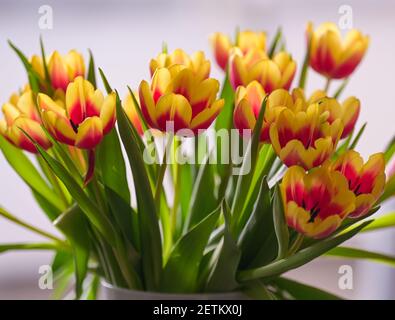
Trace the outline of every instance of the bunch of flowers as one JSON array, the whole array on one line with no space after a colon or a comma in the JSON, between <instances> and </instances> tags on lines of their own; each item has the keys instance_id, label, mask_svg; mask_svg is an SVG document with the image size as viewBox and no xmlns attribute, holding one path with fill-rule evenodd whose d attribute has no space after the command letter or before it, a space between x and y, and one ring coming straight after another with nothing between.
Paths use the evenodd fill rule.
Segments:
<instances>
[{"instance_id":1,"label":"bunch of flowers","mask_svg":"<svg viewBox=\"0 0 395 320\"><path fill-rule=\"evenodd\" d=\"M368 219L395 191L393 175L386 179L385 168L395 151L395 141L391 141L385 151L371 155L366 162L355 149L366 125L357 126L362 101L355 97L339 100L340 95L366 52L369 40L357 30L351 30L343 40L335 24L326 23L315 29L309 23L306 34L306 56L300 68L299 84L293 84L298 66L282 44L282 33L278 30L269 48L265 32L239 31L234 40L218 32L211 37L215 59L225 74L221 94L219 81L210 77L210 62L201 51L190 55L180 49L168 53L166 49L149 63L149 81L143 80L134 92L130 87L122 102L117 91L111 87L103 71L99 69L105 92L97 88L96 70L92 54L86 69L83 56L74 50L63 56L56 51L48 57L41 42L41 55L29 59L10 42L26 68L29 82L3 105L4 120L0 120L0 147L6 159L31 190L40 207L64 237L60 238L27 223L0 207L0 215L49 239L46 243L0 244L0 252L15 249L44 249L56 251L52 268L61 282L75 281L75 298L95 298L100 278L115 287L170 293L226 292L239 291L250 297L264 299L311 298L338 298L328 293L281 276L286 272L324 255L376 260L386 262L395 258L339 245L359 233L395 225L393 213L373 220ZM211 127L229 134L236 131L236 141L215 141L212 149L202 151L201 144L206 142ZM327 79L325 87L308 95L304 88L310 67ZM244 144L242 162L237 164L230 161L211 162L212 153L221 154L221 161L229 157L235 148ZM181 162L186 142L194 142L193 161ZM331 95L329 87L333 79L343 79L339 89ZM133 189L128 182L127 173L130 167L133 179ZM36 162L23 151L34 155Z\"/></svg>"}]
</instances>

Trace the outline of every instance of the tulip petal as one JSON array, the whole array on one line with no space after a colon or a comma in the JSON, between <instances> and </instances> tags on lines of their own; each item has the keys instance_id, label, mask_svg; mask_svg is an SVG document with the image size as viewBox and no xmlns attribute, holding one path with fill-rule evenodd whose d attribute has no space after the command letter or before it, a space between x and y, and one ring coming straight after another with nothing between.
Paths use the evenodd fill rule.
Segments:
<instances>
[{"instance_id":1,"label":"tulip petal","mask_svg":"<svg viewBox=\"0 0 395 320\"><path fill-rule=\"evenodd\" d=\"M224 99L220 99L220 100L215 101L210 107L205 109L200 113L195 116L192 120L190 125L190 129L194 130L196 132L200 129L207 129L218 115L221 111L224 105Z\"/></svg>"},{"instance_id":2,"label":"tulip petal","mask_svg":"<svg viewBox=\"0 0 395 320\"><path fill-rule=\"evenodd\" d=\"M159 100L157 104L157 108L156 121L158 125L158 129L165 131L172 129L171 127L166 127L171 124L167 122L173 121L174 128L174 132L184 128L189 128L192 116L192 109L187 99L182 95L171 93L162 96Z\"/></svg>"},{"instance_id":3,"label":"tulip petal","mask_svg":"<svg viewBox=\"0 0 395 320\"><path fill-rule=\"evenodd\" d=\"M99 117L91 117L86 119L80 124L76 138L75 145L80 148L85 149L93 149L96 145L100 143L103 137L103 130L102 123Z\"/></svg>"},{"instance_id":4,"label":"tulip petal","mask_svg":"<svg viewBox=\"0 0 395 320\"><path fill-rule=\"evenodd\" d=\"M150 127L155 127L157 126L156 119L156 108L154 100L148 83L144 80L140 83L139 90L139 101L140 99L142 113L145 119Z\"/></svg>"},{"instance_id":5,"label":"tulip petal","mask_svg":"<svg viewBox=\"0 0 395 320\"><path fill-rule=\"evenodd\" d=\"M112 92L105 98L103 103L102 104L100 114L100 118L102 122L103 128L103 133L104 135L111 131L115 124L116 118L116 97L114 92Z\"/></svg>"}]
</instances>

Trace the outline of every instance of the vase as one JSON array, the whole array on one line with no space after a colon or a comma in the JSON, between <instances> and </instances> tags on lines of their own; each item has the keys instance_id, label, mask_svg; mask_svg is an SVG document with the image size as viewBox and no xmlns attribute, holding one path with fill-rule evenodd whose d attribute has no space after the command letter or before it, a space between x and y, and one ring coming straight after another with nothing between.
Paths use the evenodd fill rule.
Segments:
<instances>
[{"instance_id":1,"label":"vase","mask_svg":"<svg viewBox=\"0 0 395 320\"><path fill-rule=\"evenodd\" d=\"M178 293L170 293L154 292L134 290L116 287L102 280L101 283L101 298L105 300L249 300L248 296L241 292L210 293L190 293L186 294Z\"/></svg>"}]
</instances>

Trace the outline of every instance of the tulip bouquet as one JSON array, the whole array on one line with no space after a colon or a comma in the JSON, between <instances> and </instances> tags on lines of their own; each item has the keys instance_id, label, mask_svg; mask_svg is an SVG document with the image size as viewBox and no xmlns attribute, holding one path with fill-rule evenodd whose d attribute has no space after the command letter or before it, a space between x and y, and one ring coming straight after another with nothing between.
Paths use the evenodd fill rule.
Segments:
<instances>
[{"instance_id":1,"label":"tulip bouquet","mask_svg":"<svg viewBox=\"0 0 395 320\"><path fill-rule=\"evenodd\" d=\"M185 294L239 292L256 299L325 299L338 298L327 292L289 279L282 274L322 256L368 259L394 264L395 257L340 245L359 233L395 226L395 215L391 213L371 220L381 204L395 193L395 179L386 179L385 168L395 151L395 141L391 141L384 152L374 154L365 162L355 149L367 124L357 125L361 104L357 97L339 98L350 77L364 56L369 40L357 30L351 30L343 39L335 24L326 23L315 29L309 23L306 34L306 56L302 64L298 84L293 84L298 65L286 50L280 29L268 47L265 32L238 31L234 40L218 32L211 37L216 62L225 73L221 91L219 81L210 77L210 62L201 51L190 55L179 49L169 53L165 45L160 54L149 62L149 81L142 80L136 92L129 88L123 100L100 68L99 72L105 91L99 90L92 53L87 68L81 54L73 50L63 56L56 51L47 57L41 41L41 55L28 58L10 42L26 69L29 83L2 105L4 119L0 121L0 148L5 158L30 189L39 206L63 236L58 237L26 222L0 207L1 216L48 239L42 243L0 244L0 252L11 250L53 250L55 254L52 266L57 285L55 297L61 297L69 284L75 283L75 298L95 298L101 280L115 287L143 291ZM304 89L310 67L327 79L325 87L307 95ZM338 89L331 94L330 83L337 79L343 79ZM210 140L209 130L222 134Z\"/></svg>"}]
</instances>

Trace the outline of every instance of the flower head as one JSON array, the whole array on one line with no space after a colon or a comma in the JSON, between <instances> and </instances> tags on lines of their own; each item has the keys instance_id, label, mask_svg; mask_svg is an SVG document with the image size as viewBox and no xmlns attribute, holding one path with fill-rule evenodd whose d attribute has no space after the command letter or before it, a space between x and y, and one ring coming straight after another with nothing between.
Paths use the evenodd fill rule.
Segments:
<instances>
[{"instance_id":1,"label":"flower head","mask_svg":"<svg viewBox=\"0 0 395 320\"><path fill-rule=\"evenodd\" d=\"M8 102L2 106L2 110L5 117L4 119L0 120L0 134L4 136L9 142L18 147L33 153L38 152L33 142L25 135L24 131L42 147L42 148L47 149L51 147L51 143L47 137L45 132L41 126L41 119L34 102L33 93L29 88L26 88L22 94L13 94Z\"/></svg>"},{"instance_id":2,"label":"flower head","mask_svg":"<svg viewBox=\"0 0 395 320\"><path fill-rule=\"evenodd\" d=\"M214 33L210 38L214 52L215 58L218 65L224 70L226 70L226 68L231 50L235 47L238 47L244 55L251 50L257 50L265 52L266 48L266 34L263 32L256 32L249 30L237 32L237 38L235 43L232 43L231 39L226 35L222 33Z\"/></svg>"},{"instance_id":3,"label":"flower head","mask_svg":"<svg viewBox=\"0 0 395 320\"><path fill-rule=\"evenodd\" d=\"M102 138L106 134L114 127L115 121L115 93L111 93L105 98L99 89L95 90L92 84L81 77L77 77L74 81L69 84L66 91L65 104L60 101L55 101L45 94L40 93L38 96L38 104L41 111L44 124L50 133L59 141L63 143L85 149L91 149L101 142Z\"/></svg>"},{"instance_id":4,"label":"flower head","mask_svg":"<svg viewBox=\"0 0 395 320\"><path fill-rule=\"evenodd\" d=\"M331 156L334 151L343 131L343 124L341 119L337 119L333 121L329 121L329 112L320 107L319 101L309 105L303 110L287 108L281 111L276 120L270 127L270 139L275 151L285 165L290 166L297 165L301 166L307 170L320 165Z\"/></svg>"},{"instance_id":5,"label":"flower head","mask_svg":"<svg viewBox=\"0 0 395 320\"><path fill-rule=\"evenodd\" d=\"M331 98L327 97L325 91L316 91L312 96L309 101L312 102L318 102L323 110L329 112L328 122L333 123L337 119L341 119L344 127L341 138L347 137L353 130L358 119L360 111L360 100L353 96L349 97L340 104L335 98Z\"/></svg>"},{"instance_id":6,"label":"flower head","mask_svg":"<svg viewBox=\"0 0 395 320\"><path fill-rule=\"evenodd\" d=\"M202 51L198 51L191 55L189 55L181 49L177 49L170 54L164 53L160 53L156 58L151 60L150 65L150 69L151 77L155 74L156 69L165 67L168 68L174 65L182 65L186 67L191 69L200 80L203 80L209 77L210 71L210 61L206 59L204 54Z\"/></svg>"},{"instance_id":7,"label":"flower head","mask_svg":"<svg viewBox=\"0 0 395 320\"><path fill-rule=\"evenodd\" d=\"M83 56L75 50L70 50L65 56L61 55L58 51L54 51L46 63L47 63L49 75L51 82L52 87L56 90L59 89L65 92L69 83L73 81L76 77L80 76L84 77L85 71L85 66ZM42 79L45 79L45 75L43 62L41 57L34 55L31 60L32 68L38 73Z\"/></svg>"},{"instance_id":8,"label":"flower head","mask_svg":"<svg viewBox=\"0 0 395 320\"><path fill-rule=\"evenodd\" d=\"M296 71L296 63L289 54L283 51L276 54L272 59L268 58L265 52L251 49L245 55L239 48L235 48L232 52L229 59L229 79L234 89L241 85L245 86L255 80L259 82L267 93L270 93L276 89L281 88L288 90L290 87Z\"/></svg>"},{"instance_id":9,"label":"flower head","mask_svg":"<svg viewBox=\"0 0 395 320\"><path fill-rule=\"evenodd\" d=\"M385 162L383 153L378 153L370 156L369 160L365 164L359 153L353 150L349 150L333 162L329 162L328 165L329 169L342 173L347 180L350 190L352 190L356 197L356 205L354 210L349 215L349 217L356 218L366 215L381 195L384 189L385 183Z\"/></svg>"},{"instance_id":10,"label":"flower head","mask_svg":"<svg viewBox=\"0 0 395 320\"><path fill-rule=\"evenodd\" d=\"M342 222L355 208L355 196L353 192L349 190L346 178L339 172L330 172L327 168L323 167L317 168L307 173L304 169L298 166L292 166L286 172L280 186L284 205L284 209L288 225L300 233L313 238L323 238L328 236L332 233L340 226Z\"/></svg>"},{"instance_id":11,"label":"flower head","mask_svg":"<svg viewBox=\"0 0 395 320\"><path fill-rule=\"evenodd\" d=\"M265 91L259 82L254 81L245 86L239 86L236 91L235 98L234 123L235 126L239 131L241 135L248 132L243 130L253 130L260 112L263 101L266 95ZM276 89L268 97L260 137L260 141L268 143L270 142L269 131L271 124L275 122L280 112L287 108L294 109L295 105L300 105L298 99L295 95L295 101L291 95L285 89Z\"/></svg>"},{"instance_id":12,"label":"flower head","mask_svg":"<svg viewBox=\"0 0 395 320\"><path fill-rule=\"evenodd\" d=\"M335 23L323 23L314 31L313 26L310 22L307 27L307 38L311 40L310 49L310 64L313 69L326 77L336 79L341 79L349 76L356 68L364 56L369 44L369 37L361 34L358 30L353 29L348 32L343 40L339 30Z\"/></svg>"},{"instance_id":13,"label":"flower head","mask_svg":"<svg viewBox=\"0 0 395 320\"><path fill-rule=\"evenodd\" d=\"M220 112L224 104L224 99L217 100L216 97L219 90L219 83L216 79L208 78L203 80L192 69L182 65L173 65L167 68L165 67L156 69L150 84L146 81L142 81L139 87L139 94L142 112L147 123L150 127L165 131L168 129L166 125L168 121L173 123L175 132L181 129L189 129L196 133L200 129L205 129L209 127L212 122Z\"/></svg>"}]
</instances>

